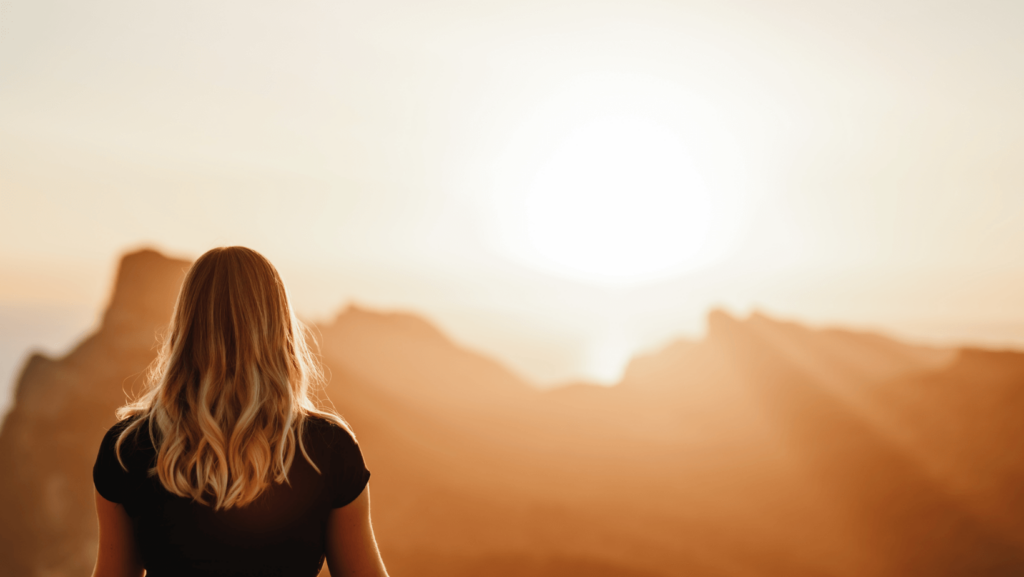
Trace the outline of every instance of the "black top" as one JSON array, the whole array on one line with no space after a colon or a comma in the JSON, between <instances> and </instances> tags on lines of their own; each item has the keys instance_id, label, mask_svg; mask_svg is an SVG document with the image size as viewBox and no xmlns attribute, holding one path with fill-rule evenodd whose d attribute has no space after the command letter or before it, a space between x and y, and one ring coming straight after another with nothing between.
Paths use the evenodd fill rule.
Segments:
<instances>
[{"instance_id":1,"label":"black top","mask_svg":"<svg viewBox=\"0 0 1024 577\"><path fill-rule=\"evenodd\" d=\"M347 431L335 424L319 418L309 418L304 437L306 450L323 474L318 474L297 449L288 477L290 484L273 484L253 502L243 507L218 511L167 491L156 476L149 477L146 472L155 465L155 452L145 424L122 444L121 455L129 471L122 469L114 452L115 442L129 420L114 425L104 436L93 471L96 490L108 501L122 504L132 521L135 538L148 577L191 576L317 576L324 562L326 522L331 509L344 506L360 495L369 479L358 445Z\"/></svg>"}]
</instances>

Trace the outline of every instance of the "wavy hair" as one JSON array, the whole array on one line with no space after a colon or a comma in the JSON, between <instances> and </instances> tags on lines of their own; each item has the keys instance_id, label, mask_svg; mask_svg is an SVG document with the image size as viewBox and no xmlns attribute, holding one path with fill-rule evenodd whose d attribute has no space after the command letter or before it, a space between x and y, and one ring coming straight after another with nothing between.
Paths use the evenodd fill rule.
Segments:
<instances>
[{"instance_id":1,"label":"wavy hair","mask_svg":"<svg viewBox=\"0 0 1024 577\"><path fill-rule=\"evenodd\" d=\"M133 417L117 439L116 450L122 468L121 447L129 435L146 427L157 453L155 467L148 474L155 475L169 492L220 510L243 506L254 501L272 483L285 483L297 449L319 473L302 442L307 417L322 417L349 429L340 416L317 407L310 396L311 389L323 383L322 373L307 344L308 329L297 319L290 306L284 284L274 266L258 252L242 247L215 248L202 255L186 273L161 349L149 372L144 395L117 410L119 419Z\"/></svg>"}]
</instances>

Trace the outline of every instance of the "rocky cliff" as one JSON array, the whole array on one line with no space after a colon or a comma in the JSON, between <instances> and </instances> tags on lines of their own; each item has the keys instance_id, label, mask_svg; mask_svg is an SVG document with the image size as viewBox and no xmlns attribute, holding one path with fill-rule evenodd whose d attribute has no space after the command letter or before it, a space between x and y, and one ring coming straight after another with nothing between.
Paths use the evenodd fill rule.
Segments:
<instances>
[{"instance_id":1,"label":"rocky cliff","mask_svg":"<svg viewBox=\"0 0 1024 577\"><path fill-rule=\"evenodd\" d=\"M177 291L189 262L170 260L151 250L125 255L120 265L114 291L99 329L60 360L34 355L27 362L17 383L15 406L6 417L0 437L0 566L6 575L89 575L95 557L96 531L91 470L99 442L107 428L115 422L114 410L125 401L126 393L141 385L143 372L154 356L158 333L169 319Z\"/></svg>"}]
</instances>

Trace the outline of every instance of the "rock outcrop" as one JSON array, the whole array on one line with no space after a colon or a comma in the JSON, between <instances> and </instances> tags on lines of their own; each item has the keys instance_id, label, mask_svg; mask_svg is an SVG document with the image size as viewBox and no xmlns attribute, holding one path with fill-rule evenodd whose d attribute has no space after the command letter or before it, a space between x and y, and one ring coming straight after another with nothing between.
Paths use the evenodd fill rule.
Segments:
<instances>
[{"instance_id":1,"label":"rock outcrop","mask_svg":"<svg viewBox=\"0 0 1024 577\"><path fill-rule=\"evenodd\" d=\"M100 327L63 358L53 359L37 354L29 359L18 380L14 407L6 417L0 437L0 566L4 575L89 575L95 558L96 531L91 470L99 442L107 428L115 422L114 410L125 401L127 392L140 390L144 372L154 356L158 333L167 323L188 262L171 260L149 249L124 256L120 265L113 294Z\"/></svg>"}]
</instances>

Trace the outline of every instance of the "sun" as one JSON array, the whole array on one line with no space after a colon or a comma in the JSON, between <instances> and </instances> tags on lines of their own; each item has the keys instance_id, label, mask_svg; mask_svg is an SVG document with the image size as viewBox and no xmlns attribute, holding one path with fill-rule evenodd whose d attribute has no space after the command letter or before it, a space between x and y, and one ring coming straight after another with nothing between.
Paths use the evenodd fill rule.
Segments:
<instances>
[{"instance_id":1,"label":"sun","mask_svg":"<svg viewBox=\"0 0 1024 577\"><path fill-rule=\"evenodd\" d=\"M668 126L639 117L607 116L587 121L564 137L537 171L527 194L525 209L527 239L536 265L560 275L607 284L632 284L677 271L698 262L712 227L712 209L707 189L680 137Z\"/></svg>"},{"instance_id":2,"label":"sun","mask_svg":"<svg viewBox=\"0 0 1024 577\"><path fill-rule=\"evenodd\" d=\"M472 193L480 202L480 236L493 253L530 271L592 285L629 288L660 282L728 261L741 246L757 208L759 189L750 179L742 140L737 137L737 119L726 113L721 104L674 80L637 73L596 72L577 75L526 106L499 138L494 157L478 163L484 194Z\"/></svg>"}]
</instances>

